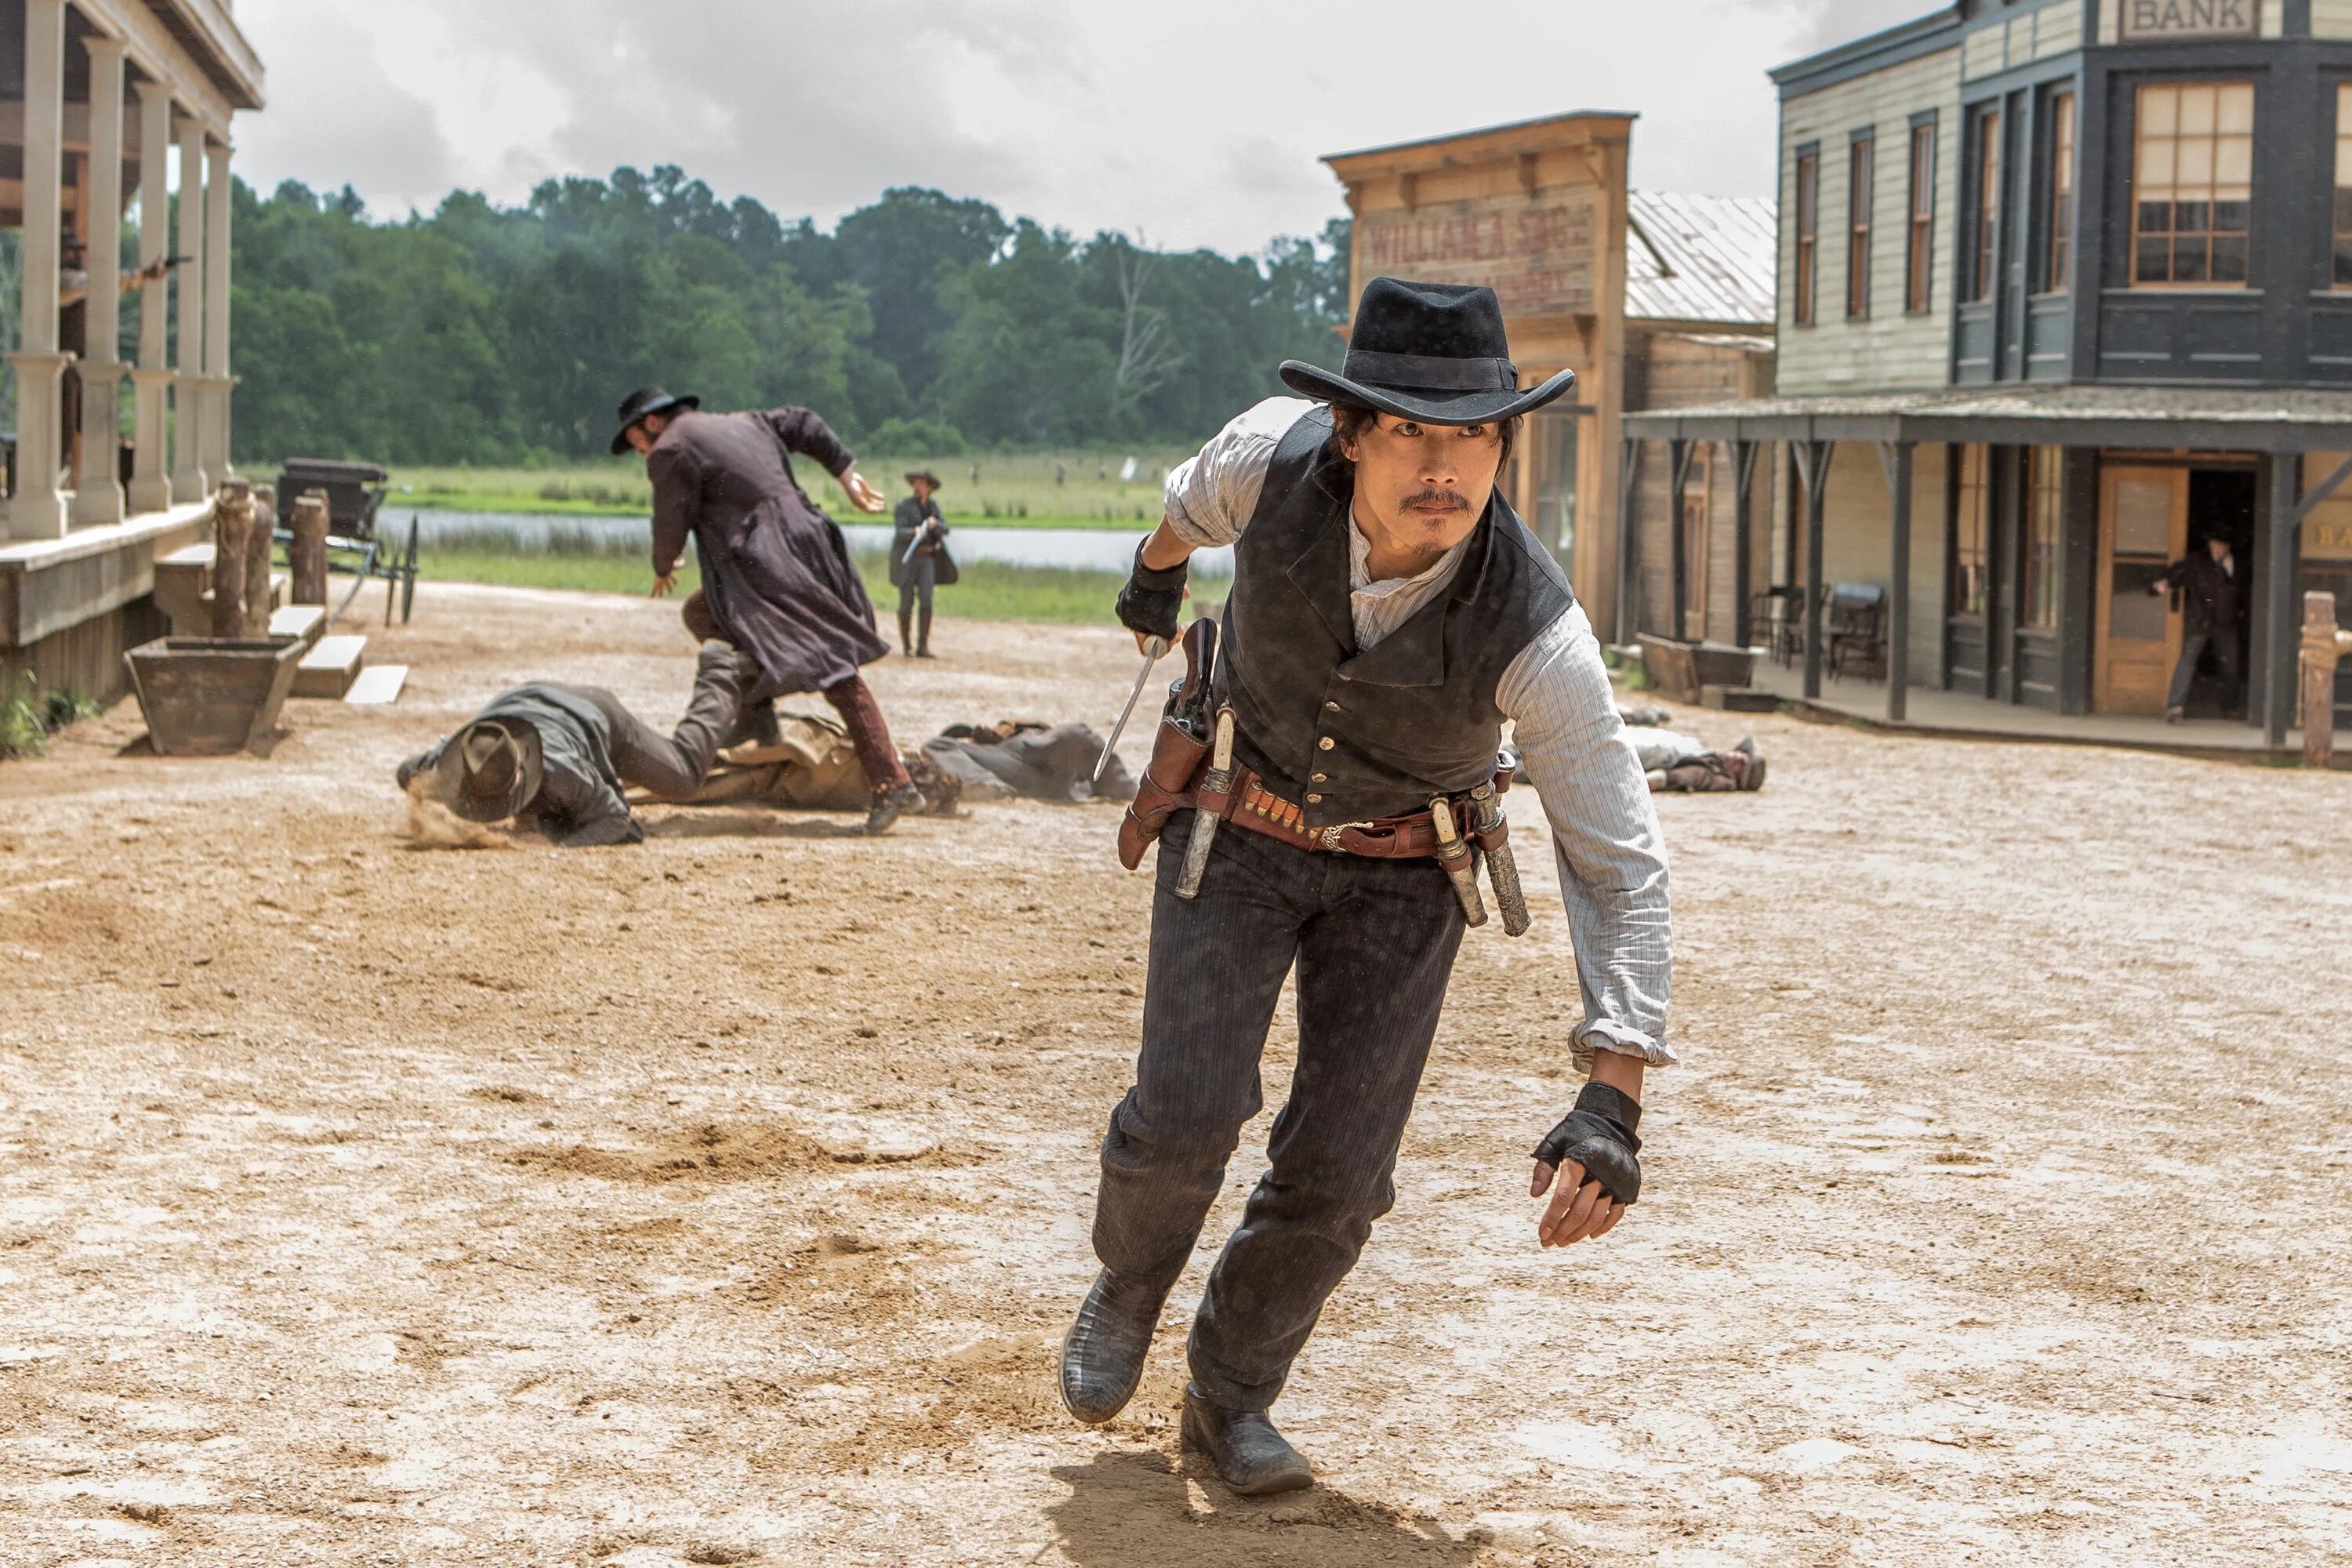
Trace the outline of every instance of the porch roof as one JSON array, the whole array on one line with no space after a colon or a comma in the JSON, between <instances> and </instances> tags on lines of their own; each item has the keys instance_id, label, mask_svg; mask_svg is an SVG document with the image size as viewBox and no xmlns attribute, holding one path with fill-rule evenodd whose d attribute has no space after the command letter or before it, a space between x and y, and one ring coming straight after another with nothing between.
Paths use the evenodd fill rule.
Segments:
<instances>
[{"instance_id":1,"label":"porch roof","mask_svg":"<svg viewBox=\"0 0 2352 1568\"><path fill-rule=\"evenodd\" d=\"M2011 384L1916 392L1760 398L1624 416L1623 433L1631 438L1713 440L1956 443L2278 452L2352 450L2352 390L2212 388L2168 386Z\"/></svg>"}]
</instances>

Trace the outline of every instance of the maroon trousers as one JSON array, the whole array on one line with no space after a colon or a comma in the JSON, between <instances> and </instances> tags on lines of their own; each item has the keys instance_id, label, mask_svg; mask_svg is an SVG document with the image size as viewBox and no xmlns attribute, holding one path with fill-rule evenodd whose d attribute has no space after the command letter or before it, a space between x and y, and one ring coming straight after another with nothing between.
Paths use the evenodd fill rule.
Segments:
<instances>
[{"instance_id":1,"label":"maroon trousers","mask_svg":"<svg viewBox=\"0 0 2352 1568\"><path fill-rule=\"evenodd\" d=\"M896 749L877 701L861 677L855 676L820 693L837 712L873 793L878 794L912 782ZM698 642L725 640L699 589L686 599L681 613L686 627Z\"/></svg>"}]
</instances>

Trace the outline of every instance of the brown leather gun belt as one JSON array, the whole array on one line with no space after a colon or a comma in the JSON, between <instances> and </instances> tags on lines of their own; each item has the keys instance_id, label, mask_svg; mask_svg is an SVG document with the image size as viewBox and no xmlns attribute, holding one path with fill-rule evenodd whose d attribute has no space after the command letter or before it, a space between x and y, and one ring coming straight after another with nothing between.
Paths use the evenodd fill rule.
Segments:
<instances>
[{"instance_id":1,"label":"brown leather gun belt","mask_svg":"<svg viewBox=\"0 0 2352 1568\"><path fill-rule=\"evenodd\" d=\"M1245 767L1236 769L1231 790L1220 795L1200 780L1180 798L1181 805L1215 813L1233 825L1308 852L1337 853L1380 858L1435 858L1439 852L1437 834L1431 812L1319 827L1307 826L1302 806L1265 788L1258 776ZM1487 835L1465 834L1479 848L1490 850L1507 842L1507 823ZM1458 820L1467 820L1466 797L1454 797Z\"/></svg>"}]
</instances>

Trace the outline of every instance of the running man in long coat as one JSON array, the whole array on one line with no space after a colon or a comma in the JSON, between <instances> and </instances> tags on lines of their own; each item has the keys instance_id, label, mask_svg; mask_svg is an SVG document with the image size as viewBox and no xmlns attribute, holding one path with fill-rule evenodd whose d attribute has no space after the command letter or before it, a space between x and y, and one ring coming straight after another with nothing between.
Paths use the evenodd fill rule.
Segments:
<instances>
[{"instance_id":1,"label":"running man in long coat","mask_svg":"<svg viewBox=\"0 0 2352 1568\"><path fill-rule=\"evenodd\" d=\"M698 638L728 641L751 658L759 673L744 695L747 710L761 710L778 696L816 690L836 710L865 769L872 799L866 832L885 833L919 796L899 758L877 703L858 671L888 652L876 630L874 609L840 531L800 487L790 458L794 452L814 459L841 482L853 504L868 512L883 510L886 500L854 468L854 456L816 413L802 407L725 414L700 413L698 399L646 387L622 403L614 452L634 449L646 456L654 493L653 566L656 596L673 590L677 563L690 535L696 546L704 585L684 606L688 629Z\"/></svg>"}]
</instances>

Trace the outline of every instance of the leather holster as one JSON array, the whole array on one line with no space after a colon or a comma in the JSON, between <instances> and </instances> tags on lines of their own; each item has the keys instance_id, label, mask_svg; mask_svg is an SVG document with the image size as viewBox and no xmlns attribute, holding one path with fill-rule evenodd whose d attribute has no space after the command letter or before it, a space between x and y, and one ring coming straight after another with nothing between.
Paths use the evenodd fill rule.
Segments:
<instances>
[{"instance_id":1,"label":"leather holster","mask_svg":"<svg viewBox=\"0 0 2352 1568\"><path fill-rule=\"evenodd\" d=\"M1136 798L1129 805L1118 835L1118 854L1123 867L1130 871L1137 869L1146 850L1159 838L1170 816L1192 804L1188 797L1207 759L1208 745L1171 721L1163 719L1156 733L1152 755L1139 784Z\"/></svg>"}]
</instances>

